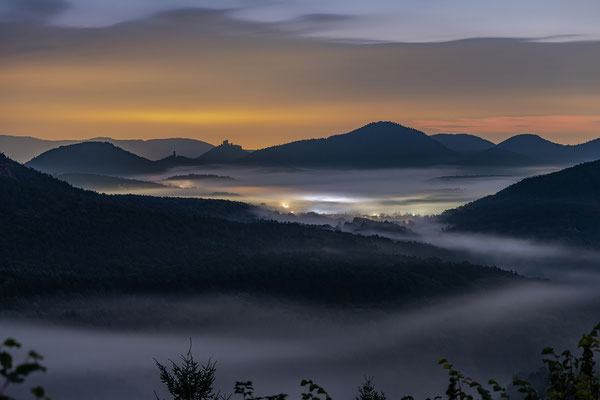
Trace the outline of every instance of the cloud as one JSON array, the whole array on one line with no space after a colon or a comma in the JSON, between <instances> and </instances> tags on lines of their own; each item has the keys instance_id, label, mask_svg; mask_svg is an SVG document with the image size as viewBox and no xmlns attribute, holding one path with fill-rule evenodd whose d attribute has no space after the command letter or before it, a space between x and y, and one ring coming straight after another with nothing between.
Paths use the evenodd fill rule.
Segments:
<instances>
[{"instance_id":1,"label":"cloud","mask_svg":"<svg viewBox=\"0 0 600 400\"><path fill-rule=\"evenodd\" d=\"M20 40L0 40L1 87L0 112L4 133L52 138L100 136L151 138L169 136L194 137L214 142L227 138L252 149L299 139L326 136L347 131L375 120L391 120L431 132L449 129L448 125L457 125L456 129L493 136L510 135L515 125L530 126L530 130L561 142L577 142L597 136L597 125L585 122L598 120L600 52L599 42L541 43L510 39L479 39L442 43L406 44L366 44L344 43L296 34L280 22L241 21L228 10L179 10L105 27L88 28L49 26L3 26L2 37ZM346 24L344 15L314 15L300 18L303 24ZM566 116L560 121L543 115ZM484 123L496 128L479 130ZM510 122L513 117L519 118L517 124Z\"/></svg>"},{"instance_id":2,"label":"cloud","mask_svg":"<svg viewBox=\"0 0 600 400\"><path fill-rule=\"evenodd\" d=\"M433 42L482 37L515 37L546 41L568 41L591 40L600 38L596 15L600 9L598 2L586 0L574 0L567 2L536 0L506 0L497 5L475 0L458 0L450 2L439 0L424 2L420 0L373 0L368 2L340 0L318 1L294 0L279 1L265 0L72 0L73 8L56 22L73 26L105 26L129 20L138 19L160 11L198 7L218 9L236 9L234 14L237 19L262 23L280 23L288 21L311 22L303 26L310 30L297 31L312 36L320 36L335 40L344 40L380 42ZM355 17L352 23L343 23L337 14L351 15Z\"/></svg>"},{"instance_id":3,"label":"cloud","mask_svg":"<svg viewBox=\"0 0 600 400\"><path fill-rule=\"evenodd\" d=\"M409 394L422 399L442 392L447 385L447 377L436 363L440 357L447 357L460 369L477 380L494 378L508 383L516 371L536 371L541 365L539 353L544 346L551 345L560 350L573 343L596 322L592 320L598 313L598 291L594 285L561 285L532 282L517 287L488 291L413 308L377 310L342 307L334 309L245 296L205 296L187 297L129 296L109 298L46 299L39 305L12 312L20 318L1 318L2 330L43 354L52 368L50 373L34 378L58 399L79 399L82 393L93 393L98 398L123 399L142 398L150 389L162 390L152 358L175 360L179 352L186 351L191 336L194 344L193 351L199 362L209 358L218 361L217 387L227 392L239 379L252 379L263 394L285 392L295 397L299 379L307 375L322 384L334 398L352 398L356 393L356 386L366 374L375 376L378 387L394 399Z\"/></svg>"},{"instance_id":4,"label":"cloud","mask_svg":"<svg viewBox=\"0 0 600 400\"><path fill-rule=\"evenodd\" d=\"M69 3L65 0L3 0L0 4L0 20L5 22L10 21L33 20L46 20L59 14L69 8Z\"/></svg>"},{"instance_id":5,"label":"cloud","mask_svg":"<svg viewBox=\"0 0 600 400\"><path fill-rule=\"evenodd\" d=\"M316 14L307 14L294 18L282 21L277 23L277 26L286 31L290 31L296 34L313 35L317 36L321 33L333 30L339 27L357 21L361 17L349 15L325 13L318 13Z\"/></svg>"}]
</instances>

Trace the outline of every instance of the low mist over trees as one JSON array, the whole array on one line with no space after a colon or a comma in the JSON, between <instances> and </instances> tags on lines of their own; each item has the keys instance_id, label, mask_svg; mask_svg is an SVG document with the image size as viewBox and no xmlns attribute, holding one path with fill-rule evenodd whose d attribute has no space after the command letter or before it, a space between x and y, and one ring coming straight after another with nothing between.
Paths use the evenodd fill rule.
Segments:
<instances>
[{"instance_id":1,"label":"low mist over trees","mask_svg":"<svg viewBox=\"0 0 600 400\"><path fill-rule=\"evenodd\" d=\"M130 293L164 293L247 292L342 305L415 301L518 282L521 278L510 272L463 263L449 263L434 257L443 252L433 246L414 243L398 243L378 237L365 237L303 225L259 220L252 217L252 207L236 202L133 196L109 196L81 190L1 157L0 162L0 200L4 206L0 227L4 234L0 238L0 271L4 278L0 283L0 301L7 302L35 295L53 294Z\"/></svg>"}]
</instances>

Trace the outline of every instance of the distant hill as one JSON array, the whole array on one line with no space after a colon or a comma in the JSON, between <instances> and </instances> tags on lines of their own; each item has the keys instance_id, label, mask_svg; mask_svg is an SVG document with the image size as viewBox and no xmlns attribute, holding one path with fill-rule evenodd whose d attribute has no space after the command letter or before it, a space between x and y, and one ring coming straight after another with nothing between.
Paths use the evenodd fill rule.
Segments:
<instances>
[{"instance_id":1,"label":"distant hill","mask_svg":"<svg viewBox=\"0 0 600 400\"><path fill-rule=\"evenodd\" d=\"M571 165L582 162L600 159L600 139L577 145L564 145L552 142L533 134L520 134L512 137L490 148L465 154L464 158L457 162L458 165L473 166L504 166L547 165ZM454 150L453 144L449 144L446 137L440 141Z\"/></svg>"},{"instance_id":2,"label":"distant hill","mask_svg":"<svg viewBox=\"0 0 600 400\"><path fill-rule=\"evenodd\" d=\"M580 144L571 146L567 146L574 152L581 161L591 161L600 160L600 139L596 139Z\"/></svg>"},{"instance_id":3,"label":"distant hill","mask_svg":"<svg viewBox=\"0 0 600 400\"><path fill-rule=\"evenodd\" d=\"M150 189L157 189L165 186L164 185L157 183L145 181L93 174L77 173L71 173L67 174L62 174L56 177L76 187L88 190L92 190L100 192L109 192Z\"/></svg>"},{"instance_id":4,"label":"distant hill","mask_svg":"<svg viewBox=\"0 0 600 400\"><path fill-rule=\"evenodd\" d=\"M151 160L159 160L169 156L176 152L177 155L189 158L195 158L200 156L214 147L213 145L199 140L180 138L154 139L146 140L123 140L108 138L93 138L86 141L99 141L108 142L127 151Z\"/></svg>"},{"instance_id":5,"label":"distant hill","mask_svg":"<svg viewBox=\"0 0 600 400\"><path fill-rule=\"evenodd\" d=\"M248 155L242 162L251 164L268 165L345 167L368 168L387 167L420 166L450 163L457 161L458 155L422 132L391 122L374 122L349 133L331 136L324 139L304 140L258 150Z\"/></svg>"},{"instance_id":6,"label":"distant hill","mask_svg":"<svg viewBox=\"0 0 600 400\"><path fill-rule=\"evenodd\" d=\"M65 140L55 141L38 139L33 137L20 136L0 135L0 152L3 152L7 156L19 162L25 163L34 157L56 147L77 143L79 141L73 140Z\"/></svg>"},{"instance_id":7,"label":"distant hill","mask_svg":"<svg viewBox=\"0 0 600 400\"><path fill-rule=\"evenodd\" d=\"M155 162L155 165L161 169L166 170L171 168L187 166L196 166L200 164L196 159L186 157L179 155L171 155Z\"/></svg>"},{"instance_id":8,"label":"distant hill","mask_svg":"<svg viewBox=\"0 0 600 400\"><path fill-rule=\"evenodd\" d=\"M191 139L177 138L142 140L120 140L107 137L87 139L83 140L45 140L32 137L20 136L0 135L0 152L4 152L6 155L19 162L26 162L39 155L47 151L61 146L89 141L100 142L109 142L116 146L140 156L152 160L157 160L171 155L174 151L179 155L191 158L198 157L215 146L202 141Z\"/></svg>"},{"instance_id":9,"label":"distant hill","mask_svg":"<svg viewBox=\"0 0 600 400\"><path fill-rule=\"evenodd\" d=\"M252 217L252 206L229 201L168 198L126 195L103 195L74 188L66 183L18 164L0 154L0 203L3 207L0 222L0 302L45 295L65 296L74 295L169 293L197 295L212 292L252 293L342 306L386 303L405 304L478 289L486 289L519 282L518 276L498 269L417 257L430 257L446 253L430 245L359 236L302 225L258 220Z\"/></svg>"},{"instance_id":10,"label":"distant hill","mask_svg":"<svg viewBox=\"0 0 600 400\"><path fill-rule=\"evenodd\" d=\"M250 152L243 150L241 146L229 143L226 139L222 144L213 148L201 156L196 159L203 164L212 164L227 163L240 160L245 158Z\"/></svg>"},{"instance_id":11,"label":"distant hill","mask_svg":"<svg viewBox=\"0 0 600 400\"><path fill-rule=\"evenodd\" d=\"M106 142L85 142L81 143L58 147L41 154L25 164L40 171L52 174L81 173L108 175L117 175L142 174L160 171L161 167L154 162L126 151Z\"/></svg>"},{"instance_id":12,"label":"distant hill","mask_svg":"<svg viewBox=\"0 0 600 400\"><path fill-rule=\"evenodd\" d=\"M600 139L596 139L588 142L576 145L564 145L555 143L547 140L537 135L525 134L514 136L498 144L497 148L507 150L526 157L532 160L537 164L570 164L589 161L594 161L600 159Z\"/></svg>"},{"instance_id":13,"label":"distant hill","mask_svg":"<svg viewBox=\"0 0 600 400\"><path fill-rule=\"evenodd\" d=\"M172 168L186 166L190 167L211 164L230 164L268 166L276 168L327 167L332 168L365 168L416 167L438 165L454 165L466 167L514 167L544 165L568 165L600 159L600 139L576 145L563 145L546 140L537 135L527 134L516 135L496 145L489 141L471 134L436 134L429 136L420 131L391 122L374 122L348 133L331 136L327 138L303 140L253 151L246 150L227 141L216 147L204 142L190 139L116 140L109 138L95 138L99 141L108 142L126 151L156 162L154 168L162 171ZM42 153L59 145L68 145L81 142L73 141L48 141L32 138L0 135L0 151L24 161L34 154ZM138 174L138 170L120 171L120 174ZM85 170L76 172L111 174L107 172ZM46 171L51 171L51 165L45 164Z\"/></svg>"},{"instance_id":14,"label":"distant hill","mask_svg":"<svg viewBox=\"0 0 600 400\"><path fill-rule=\"evenodd\" d=\"M572 152L570 147L555 143L542 138L538 135L526 134L520 134L512 137L498 144L497 148L521 155L533 160L552 163L561 162L569 162L577 159L577 155Z\"/></svg>"},{"instance_id":15,"label":"distant hill","mask_svg":"<svg viewBox=\"0 0 600 400\"><path fill-rule=\"evenodd\" d=\"M470 153L479 152L493 148L495 144L487 140L471 134L445 134L441 133L429 136L447 148L458 153Z\"/></svg>"},{"instance_id":16,"label":"distant hill","mask_svg":"<svg viewBox=\"0 0 600 400\"><path fill-rule=\"evenodd\" d=\"M451 225L453 230L496 233L536 239L566 241L571 243L596 246L600 244L600 161L581 164L555 173L525 179L491 196L488 196L458 208L444 212L440 217L442 221Z\"/></svg>"}]
</instances>

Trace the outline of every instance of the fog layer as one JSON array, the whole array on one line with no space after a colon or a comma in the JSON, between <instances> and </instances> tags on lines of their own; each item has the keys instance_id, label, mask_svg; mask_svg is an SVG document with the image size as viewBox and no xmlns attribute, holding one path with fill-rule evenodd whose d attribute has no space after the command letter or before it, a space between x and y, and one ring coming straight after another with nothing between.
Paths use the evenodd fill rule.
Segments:
<instances>
[{"instance_id":1,"label":"fog layer","mask_svg":"<svg viewBox=\"0 0 600 400\"><path fill-rule=\"evenodd\" d=\"M436 363L439 358L448 357L460 368L477 378L495 378L507 381L513 372L534 372L539 366L539 350L549 343L559 348L573 344L581 332L591 328L595 316L600 315L600 297L593 286L532 282L514 288L451 300L444 303L403 311L319 309L273 301L237 297L89 299L65 302L47 300L37 310L37 317L6 314L0 323L2 335L18 337L26 346L33 346L46 357L49 373L36 380L45 385L55 399L125 399L148 398L154 389L164 395L152 357L165 361L187 350L189 338L193 340L194 353L203 361L210 357L218 362L218 387L230 393L235 380L253 379L258 393L298 392L300 379L311 378L324 385L336 399L353 396L364 374L375 375L378 386L394 398L406 394L430 396L443 392L444 375Z\"/></svg>"},{"instance_id":2,"label":"fog layer","mask_svg":"<svg viewBox=\"0 0 600 400\"><path fill-rule=\"evenodd\" d=\"M223 198L265 205L270 208L288 213L310 212L332 214L392 214L396 213L435 214L498 191L524 177L555 170L557 168L457 168L453 167L439 168L365 169L357 170L273 168L195 167L191 168L176 168L162 174L131 177L167 185L169 187L149 190L126 190L118 187L103 190L109 193L119 193L130 192L162 196L199 197ZM234 178L230 180L188 180L182 179L173 181L165 180L173 175L208 174Z\"/></svg>"}]
</instances>

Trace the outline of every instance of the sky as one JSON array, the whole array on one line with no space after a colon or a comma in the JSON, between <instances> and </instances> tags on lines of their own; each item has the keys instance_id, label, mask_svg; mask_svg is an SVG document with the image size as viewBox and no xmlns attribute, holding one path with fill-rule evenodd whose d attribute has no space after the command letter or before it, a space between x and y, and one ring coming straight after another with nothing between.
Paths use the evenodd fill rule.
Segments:
<instances>
[{"instance_id":1,"label":"sky","mask_svg":"<svg viewBox=\"0 0 600 400\"><path fill-rule=\"evenodd\" d=\"M349 131L372 121L390 120L428 132L472 133L497 142L519 133L535 133L554 141L573 144L600 137L600 5L599 1L507 0L501 2L474 0L398 0L394 1L316 0L0 0L0 133L52 139L80 139L101 136L132 138L189 137L216 143L226 139L252 149L306 138L321 137Z\"/></svg>"}]
</instances>

